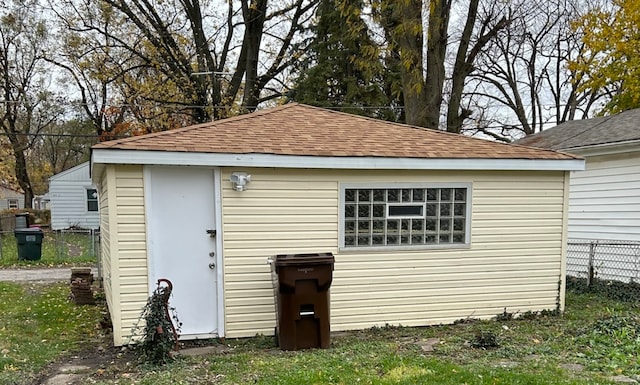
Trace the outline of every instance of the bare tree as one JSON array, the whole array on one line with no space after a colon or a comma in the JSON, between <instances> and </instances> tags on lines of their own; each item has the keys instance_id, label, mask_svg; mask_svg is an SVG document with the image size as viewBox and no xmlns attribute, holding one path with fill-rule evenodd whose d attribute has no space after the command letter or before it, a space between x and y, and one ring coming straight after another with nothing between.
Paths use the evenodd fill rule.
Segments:
<instances>
[{"instance_id":1,"label":"bare tree","mask_svg":"<svg viewBox=\"0 0 640 385\"><path fill-rule=\"evenodd\" d=\"M99 52L101 57L112 60L113 64L105 78L98 81L99 87L93 87L95 98L83 94L83 104L92 106L96 122L104 126L104 117L98 117L109 92L114 100L119 95L131 109L146 102L189 112L192 122L202 122L223 117L244 110L254 110L259 104L283 95L284 74L297 57L295 52L305 48L295 44L297 36L311 17L317 0L294 0L269 4L267 0L242 0L238 2L202 2L198 0L172 0L161 2L150 2L146 0L66 0L50 4L64 23L64 28L79 37L93 36L92 42L84 47L86 54ZM89 90L87 84L96 83L97 75L88 73L85 65L70 65L60 58L59 63L71 73L81 89ZM89 62L96 61L86 56Z\"/></svg>"},{"instance_id":2,"label":"bare tree","mask_svg":"<svg viewBox=\"0 0 640 385\"><path fill-rule=\"evenodd\" d=\"M476 71L471 75L474 80L471 90L467 90L466 100L470 107L480 112L466 128L472 131L481 132L495 139L508 141L514 138L538 132L550 124L558 124L568 120L589 117L593 112L593 106L606 94L580 90L580 74L568 69L568 62L584 49L579 35L571 26L571 21L578 17L583 0L553 0L549 1L532 1L513 3L509 11L511 21L508 27L500 31L497 38L492 41L488 50L481 52Z\"/></svg>"},{"instance_id":3,"label":"bare tree","mask_svg":"<svg viewBox=\"0 0 640 385\"><path fill-rule=\"evenodd\" d=\"M480 0L470 0L454 9L452 0L434 0L427 2L416 0L382 2L379 6L379 17L391 53L396 59L396 64L401 76L406 123L433 128L440 128L443 104L447 103L446 114L446 130L453 132L459 132L465 119L470 115L470 111L461 108L462 97L467 77L474 71L476 58L485 47L509 21L501 14L502 10L497 3L486 1L487 5L482 5ZM457 26L450 26L451 17L462 20L462 29L458 31ZM455 51L455 60L448 64L448 59ZM423 13L427 15L427 20L423 20ZM428 9L423 12L425 5Z\"/></svg>"},{"instance_id":4,"label":"bare tree","mask_svg":"<svg viewBox=\"0 0 640 385\"><path fill-rule=\"evenodd\" d=\"M8 137L15 160L15 176L18 184L25 194L25 207L31 207L34 192L28 170L27 157L40 132L55 121L62 112L54 94L48 91L48 78L43 60L48 44L47 26L37 15L37 2L31 1L26 4L22 1L15 1L3 9L0 18L0 91L3 100L0 106L0 129Z\"/></svg>"}]
</instances>

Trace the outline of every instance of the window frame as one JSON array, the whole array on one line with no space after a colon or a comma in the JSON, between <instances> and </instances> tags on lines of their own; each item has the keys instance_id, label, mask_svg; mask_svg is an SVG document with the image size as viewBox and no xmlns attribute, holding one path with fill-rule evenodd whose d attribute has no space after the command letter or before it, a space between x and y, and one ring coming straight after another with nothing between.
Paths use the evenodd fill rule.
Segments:
<instances>
[{"instance_id":1,"label":"window frame","mask_svg":"<svg viewBox=\"0 0 640 385\"><path fill-rule=\"evenodd\" d=\"M364 251L369 252L373 251L380 252L384 252L396 250L414 251L421 250L446 249L468 249L471 245L471 223L473 184L468 182L437 183L428 182L424 183L339 183L339 238L338 247L340 252L360 252ZM464 243L430 244L406 245L357 246L345 246L345 207L346 199L345 195L347 189L430 189L465 188L467 191L465 205L465 222ZM388 211L389 202L384 202L387 206L385 212L386 218L393 219L402 219L405 217L388 217L389 209ZM422 205L424 202L406 202L410 205ZM405 202L393 202L392 205L403 205ZM426 198L425 199L425 208L422 210L426 210ZM407 217L408 220L416 217ZM426 211L422 212L426 215Z\"/></svg>"},{"instance_id":2,"label":"window frame","mask_svg":"<svg viewBox=\"0 0 640 385\"><path fill-rule=\"evenodd\" d=\"M19 198L8 198L7 201L7 209L19 209L20 207L19 202ZM15 207L12 207L12 202L15 202Z\"/></svg>"},{"instance_id":3,"label":"window frame","mask_svg":"<svg viewBox=\"0 0 640 385\"><path fill-rule=\"evenodd\" d=\"M386 208L385 207L386 218L401 219L419 219L424 217L426 212L426 201L424 202L391 202L393 203L385 202ZM422 215L390 215L390 206L421 207Z\"/></svg>"},{"instance_id":4,"label":"window frame","mask_svg":"<svg viewBox=\"0 0 640 385\"><path fill-rule=\"evenodd\" d=\"M85 187L85 198L86 212L89 213L94 213L99 212L99 198L97 188L89 187ZM95 191L96 196L95 198L96 206L96 210L90 210L89 204L91 200L94 200L89 198L89 191L92 191L91 190Z\"/></svg>"}]
</instances>

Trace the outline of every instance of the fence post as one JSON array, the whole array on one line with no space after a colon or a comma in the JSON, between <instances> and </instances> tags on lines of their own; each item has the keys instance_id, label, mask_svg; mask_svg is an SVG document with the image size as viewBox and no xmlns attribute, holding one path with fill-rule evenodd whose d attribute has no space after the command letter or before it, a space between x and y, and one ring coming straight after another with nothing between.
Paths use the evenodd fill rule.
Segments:
<instances>
[{"instance_id":1,"label":"fence post","mask_svg":"<svg viewBox=\"0 0 640 385\"><path fill-rule=\"evenodd\" d=\"M91 253L92 257L94 257L96 256L95 251L95 240L94 235L95 237L94 229L90 229L90 235L91 249Z\"/></svg>"},{"instance_id":2,"label":"fence post","mask_svg":"<svg viewBox=\"0 0 640 385\"><path fill-rule=\"evenodd\" d=\"M99 286L101 289L104 288L103 283L103 274L101 256L101 234L99 229L94 232L94 244L95 252L94 256L96 260L98 278L99 282Z\"/></svg>"},{"instance_id":3,"label":"fence post","mask_svg":"<svg viewBox=\"0 0 640 385\"><path fill-rule=\"evenodd\" d=\"M587 287L590 287L592 285L594 277L594 263L595 251L597 243L595 242L590 242L589 247L589 253L587 269L588 269L587 280Z\"/></svg>"}]
</instances>

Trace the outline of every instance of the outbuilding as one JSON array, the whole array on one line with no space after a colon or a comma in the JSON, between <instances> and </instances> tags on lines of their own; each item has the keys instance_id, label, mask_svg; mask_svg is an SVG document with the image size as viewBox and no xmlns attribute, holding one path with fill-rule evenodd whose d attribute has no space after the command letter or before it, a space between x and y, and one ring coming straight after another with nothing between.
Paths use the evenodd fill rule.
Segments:
<instances>
[{"instance_id":1,"label":"outbuilding","mask_svg":"<svg viewBox=\"0 0 640 385\"><path fill-rule=\"evenodd\" d=\"M563 309L569 172L585 167L582 158L560 152L497 143L444 132L387 122L294 103L231 118L169 131L101 143L92 148L92 177L99 191L102 241L101 260L105 291L114 329L114 344L128 344L131 331L159 277L171 280L174 288L171 302L182 324L182 338L243 337L273 333L276 322L273 287L268 260L276 254L331 253L336 257L330 294L330 324L334 331L393 325L414 326L447 323L466 317L489 318L499 313Z\"/></svg>"}]
</instances>

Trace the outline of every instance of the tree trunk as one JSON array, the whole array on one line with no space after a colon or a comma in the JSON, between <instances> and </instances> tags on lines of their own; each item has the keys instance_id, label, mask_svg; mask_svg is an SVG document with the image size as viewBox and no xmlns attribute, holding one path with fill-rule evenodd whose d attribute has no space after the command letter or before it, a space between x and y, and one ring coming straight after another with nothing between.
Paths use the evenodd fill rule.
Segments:
<instances>
[{"instance_id":1,"label":"tree trunk","mask_svg":"<svg viewBox=\"0 0 640 385\"><path fill-rule=\"evenodd\" d=\"M423 73L422 5L422 0L405 0L389 3L383 14L383 21L386 34L394 44L393 50L396 54L397 67L400 72L400 78L402 85L402 93L404 104L404 113L407 124L419 126L427 126L425 106L427 98Z\"/></svg>"},{"instance_id":2,"label":"tree trunk","mask_svg":"<svg viewBox=\"0 0 640 385\"><path fill-rule=\"evenodd\" d=\"M194 118L199 124L210 120L210 113L203 107L209 105L208 94L210 91L212 95L212 112L214 119L218 119L218 109L216 108L220 103L220 94L217 87L216 70L216 66L209 47L209 43L204 32L203 21L200 5L198 0L183 0L182 3L191 26L192 34L196 52L197 71L204 73L194 80L196 97L195 106L201 106L194 111Z\"/></svg>"},{"instance_id":3,"label":"tree trunk","mask_svg":"<svg viewBox=\"0 0 640 385\"><path fill-rule=\"evenodd\" d=\"M447 113L447 131L456 133L460 133L465 119L472 115L472 111L462 108L461 105L465 82L474 69L474 63L477 57L489 42L492 39L497 35L500 30L506 27L510 23L507 19L503 17L496 23L492 26L490 25L495 18L488 16L482 21L480 31L481 31L475 44L471 47L471 38L476 22L479 4L479 0L471 0L469 6L467 17L459 45L453 70L451 83L452 83Z\"/></svg>"},{"instance_id":4,"label":"tree trunk","mask_svg":"<svg viewBox=\"0 0 640 385\"><path fill-rule=\"evenodd\" d=\"M15 161L15 175L18 183L24 194L24 208L32 208L32 202L34 195L29 175L28 174L26 158L24 152L24 147L21 142L20 138L15 135L8 135L14 153Z\"/></svg>"},{"instance_id":5,"label":"tree trunk","mask_svg":"<svg viewBox=\"0 0 640 385\"><path fill-rule=\"evenodd\" d=\"M244 0L242 4L243 17L245 25L245 30L243 44L243 49L246 54L246 63L245 84L243 102L243 107L250 111L256 110L262 85L258 84L258 62L261 42L267 7L267 0L251 0L251 5L247 4L247 0Z\"/></svg>"},{"instance_id":6,"label":"tree trunk","mask_svg":"<svg viewBox=\"0 0 640 385\"><path fill-rule=\"evenodd\" d=\"M451 0L432 0L429 4L429 15L427 35L427 52L426 85L425 90L426 96L424 126L435 129L439 128L440 116L440 110L442 103L443 88L445 77L445 58L448 41L448 26L451 7Z\"/></svg>"},{"instance_id":7,"label":"tree trunk","mask_svg":"<svg viewBox=\"0 0 640 385\"><path fill-rule=\"evenodd\" d=\"M464 28L458 48L452 76L452 87L448 105L447 116L447 131L456 133L460 132L464 119L471 115L468 110L460 111L465 79L472 70L473 66L467 59L467 53L470 45L470 41L477 15L479 0L471 0Z\"/></svg>"}]
</instances>

